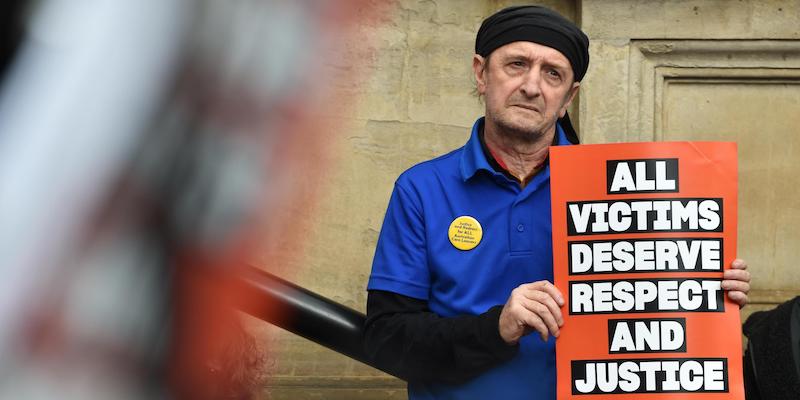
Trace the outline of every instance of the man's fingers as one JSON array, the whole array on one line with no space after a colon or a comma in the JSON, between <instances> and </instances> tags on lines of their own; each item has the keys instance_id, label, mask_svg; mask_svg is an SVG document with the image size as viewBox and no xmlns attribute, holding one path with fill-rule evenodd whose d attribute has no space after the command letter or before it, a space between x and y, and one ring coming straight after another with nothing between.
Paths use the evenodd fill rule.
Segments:
<instances>
[{"instance_id":1,"label":"man's fingers","mask_svg":"<svg viewBox=\"0 0 800 400\"><path fill-rule=\"evenodd\" d=\"M559 327L563 325L563 318L562 314L561 309L554 299L550 295L549 293L543 292L531 292L527 298L535 303L540 303L545 306L548 310L540 310L543 312L547 312L553 316L556 322ZM531 310L537 312L538 314L538 310Z\"/></svg>"},{"instance_id":2,"label":"man's fingers","mask_svg":"<svg viewBox=\"0 0 800 400\"><path fill-rule=\"evenodd\" d=\"M720 283L723 290L730 291L736 291L741 292L745 294L749 292L750 287L749 283L737 280L724 280Z\"/></svg>"},{"instance_id":3,"label":"man's fingers","mask_svg":"<svg viewBox=\"0 0 800 400\"><path fill-rule=\"evenodd\" d=\"M547 327L541 318L537 314L533 313L527 313L524 323L539 333L543 341L547 341L549 332Z\"/></svg>"},{"instance_id":4,"label":"man's fingers","mask_svg":"<svg viewBox=\"0 0 800 400\"><path fill-rule=\"evenodd\" d=\"M730 298L729 299L738 304L740 308L745 306L747 302L748 297L747 297L746 293L739 291L728 291L726 295Z\"/></svg>"},{"instance_id":5,"label":"man's fingers","mask_svg":"<svg viewBox=\"0 0 800 400\"><path fill-rule=\"evenodd\" d=\"M556 337L559 335L559 328L560 324L550 310L550 308L544 304L526 299L521 302L526 309L526 311L532 313L542 320L550 334Z\"/></svg>"},{"instance_id":6,"label":"man's fingers","mask_svg":"<svg viewBox=\"0 0 800 400\"><path fill-rule=\"evenodd\" d=\"M558 327L562 326L564 322L563 319L562 312L560 307L552 297L545 297L541 302L547 307L549 311L554 317Z\"/></svg>"},{"instance_id":7,"label":"man's fingers","mask_svg":"<svg viewBox=\"0 0 800 400\"><path fill-rule=\"evenodd\" d=\"M547 281L541 281L522 285L513 291L500 317L500 333L504 340L509 343L516 342L519 337L535 330L539 333L543 341L547 341L549 335L559 336L560 327L563 323L563 318L560 307L564 302L563 297L557 288Z\"/></svg>"},{"instance_id":8,"label":"man's fingers","mask_svg":"<svg viewBox=\"0 0 800 400\"><path fill-rule=\"evenodd\" d=\"M723 279L728 280L735 280L739 281L748 282L752 279L749 271L741 269L728 269L723 272Z\"/></svg>"},{"instance_id":9,"label":"man's fingers","mask_svg":"<svg viewBox=\"0 0 800 400\"><path fill-rule=\"evenodd\" d=\"M731 264L731 269L725 270L723 273L723 279L721 286L726 292L727 295L730 300L738 304L740 308L744 307L748 302L748 298L747 294L750 289L751 274L747 270L747 265L745 261L741 259L735 259Z\"/></svg>"},{"instance_id":10,"label":"man's fingers","mask_svg":"<svg viewBox=\"0 0 800 400\"><path fill-rule=\"evenodd\" d=\"M522 302L526 309L539 316L549 329L549 333L556 337L559 335L560 328L563 324L563 318L560 307L563 303L563 297L558 289L548 281L539 281L533 283L520 286L518 293L525 299Z\"/></svg>"},{"instance_id":11,"label":"man's fingers","mask_svg":"<svg viewBox=\"0 0 800 400\"><path fill-rule=\"evenodd\" d=\"M548 293L555 301L559 307L564 305L564 298L560 291L551 283L548 281L538 281L533 283L520 286L528 292L535 291L539 292L542 291Z\"/></svg>"},{"instance_id":12,"label":"man's fingers","mask_svg":"<svg viewBox=\"0 0 800 400\"><path fill-rule=\"evenodd\" d=\"M749 291L750 287L749 283L751 278L750 272L746 270L746 265L743 260L737 259L732 263L732 267L737 269L728 269L723 272L723 280L720 286L725 290L742 292L746 300L746 295Z\"/></svg>"}]
</instances>

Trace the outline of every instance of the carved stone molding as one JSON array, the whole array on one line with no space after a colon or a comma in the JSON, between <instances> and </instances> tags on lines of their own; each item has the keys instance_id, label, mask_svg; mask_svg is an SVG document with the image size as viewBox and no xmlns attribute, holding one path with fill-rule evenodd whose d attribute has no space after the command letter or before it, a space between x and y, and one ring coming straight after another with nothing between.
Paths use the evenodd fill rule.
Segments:
<instances>
[{"instance_id":1,"label":"carved stone molding","mask_svg":"<svg viewBox=\"0 0 800 400\"><path fill-rule=\"evenodd\" d=\"M779 83L800 84L800 40L633 40L630 45L629 70L629 91L627 141L649 141L662 139L662 121L666 110L662 107L664 96L671 84L698 82L713 84L737 83L744 84Z\"/></svg>"}]
</instances>

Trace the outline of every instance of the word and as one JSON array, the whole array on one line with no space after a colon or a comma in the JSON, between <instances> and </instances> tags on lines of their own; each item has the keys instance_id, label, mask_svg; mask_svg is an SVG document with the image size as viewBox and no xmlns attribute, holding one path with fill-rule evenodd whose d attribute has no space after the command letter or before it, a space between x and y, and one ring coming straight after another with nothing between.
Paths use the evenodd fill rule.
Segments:
<instances>
[{"instance_id":1,"label":"word and","mask_svg":"<svg viewBox=\"0 0 800 400\"><path fill-rule=\"evenodd\" d=\"M674 318L672 319L612 319L608 321L610 342L609 353L642 353L665 352L686 352L685 340L686 318Z\"/></svg>"}]
</instances>

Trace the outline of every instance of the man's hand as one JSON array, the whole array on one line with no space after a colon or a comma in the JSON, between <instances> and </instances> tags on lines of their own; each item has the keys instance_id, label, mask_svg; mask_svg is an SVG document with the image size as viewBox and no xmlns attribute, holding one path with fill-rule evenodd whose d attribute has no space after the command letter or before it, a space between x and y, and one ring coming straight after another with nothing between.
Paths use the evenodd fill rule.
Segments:
<instances>
[{"instance_id":1,"label":"man's hand","mask_svg":"<svg viewBox=\"0 0 800 400\"><path fill-rule=\"evenodd\" d=\"M726 290L728 298L738 304L740 308L745 306L749 300L747 295L750 289L750 285L749 283L751 278L750 274L747 270L747 265L745 261L740 259L737 259L732 262L731 269L724 271L723 278L721 285L722 289Z\"/></svg>"},{"instance_id":2,"label":"man's hand","mask_svg":"<svg viewBox=\"0 0 800 400\"><path fill-rule=\"evenodd\" d=\"M563 319L560 308L565 303L562 294L553 284L547 281L539 281L534 283L524 284L514 289L502 310L499 320L499 334L507 344L517 344L521 337L533 331L538 331L543 341L547 341L549 335L558 337L560 328L563 324Z\"/></svg>"}]
</instances>

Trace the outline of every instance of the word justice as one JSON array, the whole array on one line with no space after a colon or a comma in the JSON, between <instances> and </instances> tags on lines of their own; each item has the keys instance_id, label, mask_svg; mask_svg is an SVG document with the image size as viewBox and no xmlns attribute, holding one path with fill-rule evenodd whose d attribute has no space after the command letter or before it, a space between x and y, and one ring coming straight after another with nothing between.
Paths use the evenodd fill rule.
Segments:
<instances>
[{"instance_id":1,"label":"word justice","mask_svg":"<svg viewBox=\"0 0 800 400\"><path fill-rule=\"evenodd\" d=\"M579 394L691 392L723 392L727 390L726 359L664 359L660 360L632 360L572 361L573 377L573 394Z\"/></svg>"}]
</instances>

